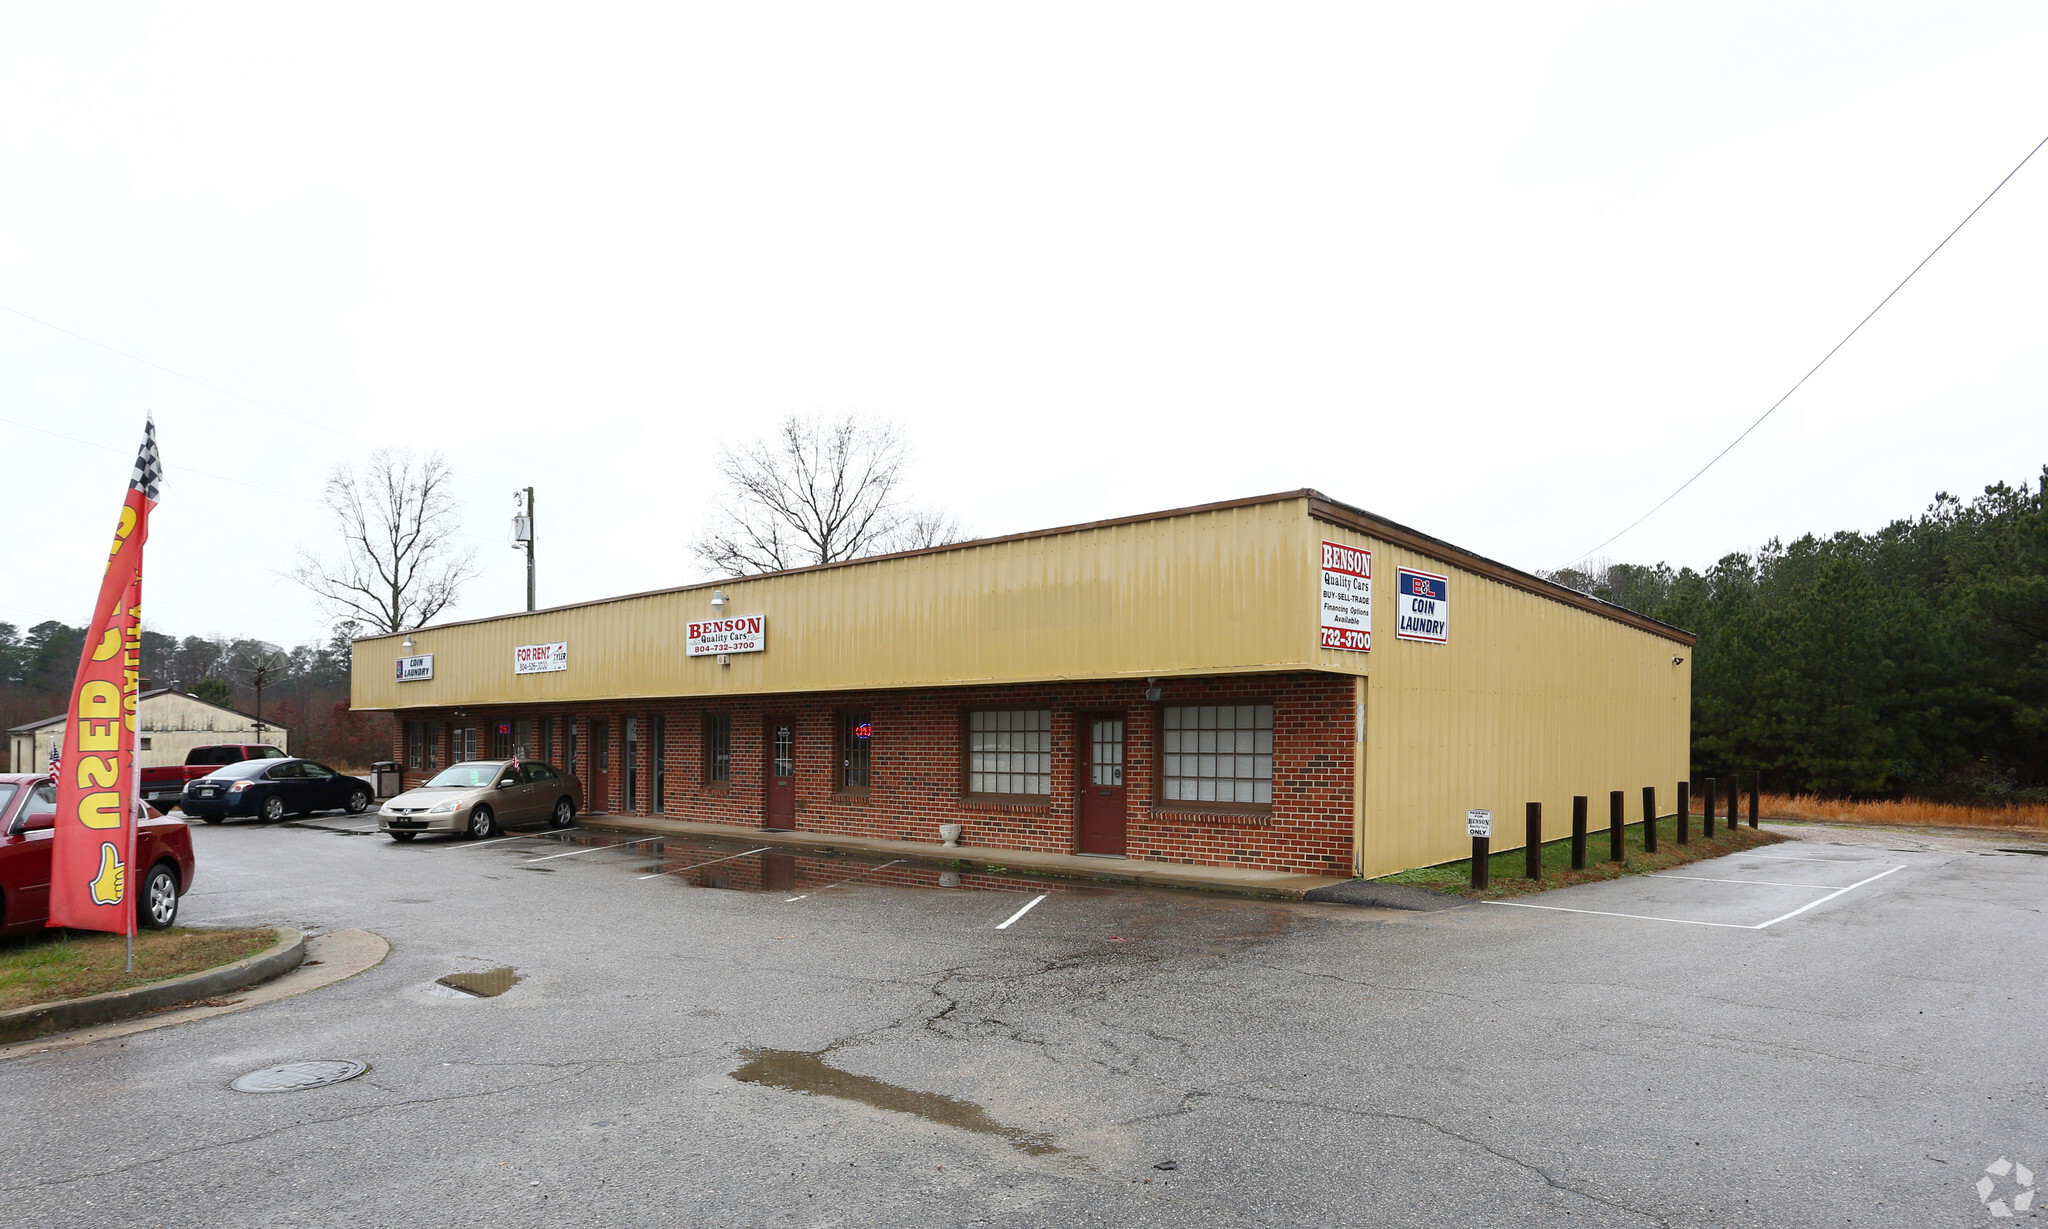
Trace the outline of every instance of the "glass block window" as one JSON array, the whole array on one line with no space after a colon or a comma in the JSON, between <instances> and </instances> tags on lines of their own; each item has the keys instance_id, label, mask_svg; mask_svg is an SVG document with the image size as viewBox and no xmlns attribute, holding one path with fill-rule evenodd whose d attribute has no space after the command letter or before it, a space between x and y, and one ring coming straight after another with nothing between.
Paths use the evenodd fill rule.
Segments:
<instances>
[{"instance_id":1,"label":"glass block window","mask_svg":"<svg viewBox=\"0 0 2048 1229\"><path fill-rule=\"evenodd\" d=\"M623 722L623 767L624 783L623 806L628 813L637 810L639 801L640 745L641 734L639 718L628 718Z\"/></svg>"},{"instance_id":2,"label":"glass block window","mask_svg":"<svg viewBox=\"0 0 2048 1229\"><path fill-rule=\"evenodd\" d=\"M1049 795L1051 782L1050 710L1025 710L1021 711L974 711L968 717L968 792L978 794Z\"/></svg>"},{"instance_id":3,"label":"glass block window","mask_svg":"<svg viewBox=\"0 0 2048 1229\"><path fill-rule=\"evenodd\" d=\"M1273 712L1272 705L1173 706L1162 710L1162 796L1167 801L1271 805Z\"/></svg>"},{"instance_id":4,"label":"glass block window","mask_svg":"<svg viewBox=\"0 0 2048 1229\"><path fill-rule=\"evenodd\" d=\"M723 713L706 714L704 723L705 763L705 782L712 784L726 784L731 780L731 715Z\"/></svg>"},{"instance_id":5,"label":"glass block window","mask_svg":"<svg viewBox=\"0 0 2048 1229\"><path fill-rule=\"evenodd\" d=\"M654 815L664 813L667 787L668 734L666 716L658 715L650 719L651 744L650 753L652 773L649 812Z\"/></svg>"}]
</instances>

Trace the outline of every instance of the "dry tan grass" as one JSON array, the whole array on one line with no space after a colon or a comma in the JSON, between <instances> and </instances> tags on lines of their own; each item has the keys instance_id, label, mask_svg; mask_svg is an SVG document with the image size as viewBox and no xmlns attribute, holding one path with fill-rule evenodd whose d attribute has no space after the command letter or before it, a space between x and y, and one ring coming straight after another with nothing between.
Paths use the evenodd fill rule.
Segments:
<instances>
[{"instance_id":1,"label":"dry tan grass","mask_svg":"<svg viewBox=\"0 0 2048 1229\"><path fill-rule=\"evenodd\" d=\"M1779 795L1766 793L1761 798L1761 817L1771 819L2004 829L2048 829L2048 805L1981 806L1913 800L1836 800L1807 795ZM1746 815L1747 795L1742 804Z\"/></svg>"}]
</instances>

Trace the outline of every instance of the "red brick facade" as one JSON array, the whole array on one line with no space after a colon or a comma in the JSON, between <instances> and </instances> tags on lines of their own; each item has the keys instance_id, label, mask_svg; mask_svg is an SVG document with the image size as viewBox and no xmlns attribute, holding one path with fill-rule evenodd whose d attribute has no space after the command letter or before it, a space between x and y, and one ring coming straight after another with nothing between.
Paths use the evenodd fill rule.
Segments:
<instances>
[{"instance_id":1,"label":"red brick facade","mask_svg":"<svg viewBox=\"0 0 2048 1229\"><path fill-rule=\"evenodd\" d=\"M1352 873L1353 689L1348 677L1316 673L1167 681L1161 702L1147 703L1141 680L954 689L510 707L405 714L398 724L395 759L406 764L409 727L425 720L435 765L450 763L451 731L476 728L480 756L495 757L492 740L502 722L531 721L532 752L589 783L592 723L608 723L608 797L587 802L589 812L647 814L760 828L764 818L765 722L772 716L794 718L796 739L796 827L817 834L938 842L940 823L961 823L965 845L1069 853L1076 850L1076 714L1118 710L1126 715L1126 853L1135 859L1319 874ZM1238 810L1156 802L1155 732L1161 706L1256 702L1275 706L1271 808ZM1052 722L1052 793L1042 801L980 800L965 792L965 713L1000 709L1050 709ZM871 785L867 790L839 790L836 716L849 710L867 714L873 722ZM705 717L712 712L730 715L731 781L721 785L706 781ZM638 806L626 807L625 719L637 718L643 767L636 771ZM665 719L666 747L660 805L650 811L651 732L656 717ZM575 722L575 762L570 762L565 725ZM405 783L417 784L426 774L409 763ZM550 745L539 746L545 721Z\"/></svg>"}]
</instances>

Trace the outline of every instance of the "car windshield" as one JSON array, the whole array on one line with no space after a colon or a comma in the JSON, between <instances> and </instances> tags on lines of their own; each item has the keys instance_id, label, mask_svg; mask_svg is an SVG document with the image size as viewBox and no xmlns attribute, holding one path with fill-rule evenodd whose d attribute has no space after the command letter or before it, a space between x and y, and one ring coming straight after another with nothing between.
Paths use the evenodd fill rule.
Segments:
<instances>
[{"instance_id":1,"label":"car windshield","mask_svg":"<svg viewBox=\"0 0 2048 1229\"><path fill-rule=\"evenodd\" d=\"M232 780L258 776L274 764L270 761L255 760L226 765L211 771L205 779Z\"/></svg>"},{"instance_id":2,"label":"car windshield","mask_svg":"<svg viewBox=\"0 0 2048 1229\"><path fill-rule=\"evenodd\" d=\"M503 764L496 762L466 762L454 765L444 770L425 783L425 788L487 788L495 784Z\"/></svg>"}]
</instances>

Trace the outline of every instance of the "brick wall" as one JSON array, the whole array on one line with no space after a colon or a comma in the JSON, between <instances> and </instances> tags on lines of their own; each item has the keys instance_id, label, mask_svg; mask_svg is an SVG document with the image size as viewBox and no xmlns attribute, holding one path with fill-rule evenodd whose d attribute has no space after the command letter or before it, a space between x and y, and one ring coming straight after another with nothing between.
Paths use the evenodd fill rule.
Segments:
<instances>
[{"instance_id":1,"label":"brick wall","mask_svg":"<svg viewBox=\"0 0 2048 1229\"><path fill-rule=\"evenodd\" d=\"M1143 682L1092 682L906 692L843 693L508 708L410 714L433 725L437 764L450 763L450 730L478 726L480 754L487 755L498 723L530 719L538 742L541 718L552 718L549 745L531 751L591 784L592 724L608 725L607 796L587 800L586 812L650 814L651 724L656 716L667 720L666 769L658 812L670 817L759 828L763 822L764 729L769 717L792 718L796 737L796 827L821 834L938 842L938 823L962 823L962 844L1064 853L1075 852L1077 812L1075 735L1080 714L1118 711L1126 720L1126 839L1129 858L1322 874L1351 873L1353 717L1351 680L1338 675L1294 674L1233 677L1211 681L1168 680L1161 705L1146 703ZM1155 729L1158 706L1255 701L1274 703L1273 802L1268 813L1234 813L1155 801ZM1050 709L1052 716L1052 786L1043 802L984 801L965 796L963 714L974 709ZM836 715L864 711L874 722L871 787L865 791L837 790ZM708 711L731 717L731 780L722 786L705 781L704 718ZM642 763L636 807L627 810L624 721L639 720ZM568 764L563 725L575 721L577 763ZM406 721L397 728L394 759L406 763ZM408 770L409 787L426 774Z\"/></svg>"}]
</instances>

